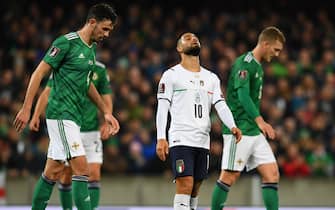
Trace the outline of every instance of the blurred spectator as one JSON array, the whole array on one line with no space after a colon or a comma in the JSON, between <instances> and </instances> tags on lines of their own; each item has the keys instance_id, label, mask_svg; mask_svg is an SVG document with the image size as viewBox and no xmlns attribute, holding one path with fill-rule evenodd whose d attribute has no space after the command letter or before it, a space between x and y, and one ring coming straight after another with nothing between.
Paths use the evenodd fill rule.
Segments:
<instances>
[{"instance_id":1,"label":"blurred spectator","mask_svg":"<svg viewBox=\"0 0 335 210\"><path fill-rule=\"evenodd\" d=\"M287 148L287 156L286 160L282 164L283 175L287 177L293 178L294 177L305 177L310 175L311 171L308 164L306 163L304 155L299 151L299 148L297 144L289 144Z\"/></svg>"}]
</instances>

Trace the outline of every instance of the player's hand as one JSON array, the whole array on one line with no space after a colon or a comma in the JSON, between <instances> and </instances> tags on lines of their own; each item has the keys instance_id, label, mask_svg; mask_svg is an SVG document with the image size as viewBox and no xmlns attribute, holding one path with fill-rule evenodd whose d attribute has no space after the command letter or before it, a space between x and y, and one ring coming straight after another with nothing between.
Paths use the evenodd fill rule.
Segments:
<instances>
[{"instance_id":1,"label":"player's hand","mask_svg":"<svg viewBox=\"0 0 335 210\"><path fill-rule=\"evenodd\" d=\"M107 123L104 123L100 128L100 134L101 140L108 140L110 136L110 133L111 125Z\"/></svg>"},{"instance_id":2,"label":"player's hand","mask_svg":"<svg viewBox=\"0 0 335 210\"><path fill-rule=\"evenodd\" d=\"M270 138L271 139L275 139L275 131L271 125L265 122L261 116L260 116L255 119L255 120L259 128L265 136L266 137Z\"/></svg>"},{"instance_id":3,"label":"player's hand","mask_svg":"<svg viewBox=\"0 0 335 210\"><path fill-rule=\"evenodd\" d=\"M36 116L33 116L29 124L29 126L30 130L35 131L37 132L39 129L40 122L40 118Z\"/></svg>"},{"instance_id":4,"label":"player's hand","mask_svg":"<svg viewBox=\"0 0 335 210\"><path fill-rule=\"evenodd\" d=\"M165 161L167 158L169 152L168 143L166 139L159 139L157 140L156 149L156 153L160 160Z\"/></svg>"},{"instance_id":5,"label":"player's hand","mask_svg":"<svg viewBox=\"0 0 335 210\"><path fill-rule=\"evenodd\" d=\"M239 141L240 141L242 137L242 133L240 129L236 127L233 127L231 130L232 134L235 136L235 140L237 144Z\"/></svg>"},{"instance_id":6,"label":"player's hand","mask_svg":"<svg viewBox=\"0 0 335 210\"><path fill-rule=\"evenodd\" d=\"M117 134L120 128L118 120L111 114L105 114L104 117L106 122L110 124L111 128L110 126L109 133L110 135L114 135Z\"/></svg>"},{"instance_id":7,"label":"player's hand","mask_svg":"<svg viewBox=\"0 0 335 210\"><path fill-rule=\"evenodd\" d=\"M30 116L30 110L22 108L21 108L17 115L16 116L14 121L13 124L17 132L22 132L22 131L26 126L29 120Z\"/></svg>"}]
</instances>

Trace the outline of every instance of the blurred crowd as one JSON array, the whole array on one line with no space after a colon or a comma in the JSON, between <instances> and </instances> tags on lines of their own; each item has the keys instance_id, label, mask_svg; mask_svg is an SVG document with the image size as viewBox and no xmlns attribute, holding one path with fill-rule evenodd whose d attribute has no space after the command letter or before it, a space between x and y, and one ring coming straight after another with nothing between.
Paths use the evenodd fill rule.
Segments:
<instances>
[{"instance_id":1,"label":"blurred crowd","mask_svg":"<svg viewBox=\"0 0 335 210\"><path fill-rule=\"evenodd\" d=\"M279 12L254 9L250 8L237 13L221 12L203 8L195 13L182 7L175 6L172 12L157 4L145 5L135 3L122 6L118 22L110 38L98 46L97 60L107 65L113 91L114 111L122 127L119 133L104 143L104 155L103 174L156 174L169 173L169 163L164 163L158 160L155 154L156 135L155 126L156 95L157 85L163 71L179 62L179 58L175 48L178 36L187 31L192 32L199 36L202 45L201 56L201 64L219 75L222 82L222 90L225 88L231 64L237 56L253 48L257 42L258 33L266 26L273 25L278 27L286 34L287 42L284 50L276 61L264 65L265 79L261 109L265 119L273 125L277 132L276 140L270 142L279 164L282 177L335 176L335 60L335 23L328 10L316 8L312 15L301 10L283 16ZM31 132L27 127L22 134L18 134L12 126L12 121L22 104L31 73L42 58L53 40L60 35L77 30L84 24L88 5L81 1L72 1L74 5L42 1L41 3L30 2L19 6L9 4L8 9L1 12L0 71L0 167L6 170L8 176L26 176L32 174L38 175L42 172L46 158L48 139L44 120L39 132ZM214 111L212 117L210 173L219 173L222 150L221 124Z\"/></svg>"}]
</instances>

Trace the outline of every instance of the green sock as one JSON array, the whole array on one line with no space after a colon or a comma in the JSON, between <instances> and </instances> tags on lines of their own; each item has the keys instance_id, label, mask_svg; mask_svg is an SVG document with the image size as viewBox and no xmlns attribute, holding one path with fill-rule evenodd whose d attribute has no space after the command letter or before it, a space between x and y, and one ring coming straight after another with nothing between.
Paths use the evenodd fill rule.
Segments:
<instances>
[{"instance_id":1,"label":"green sock","mask_svg":"<svg viewBox=\"0 0 335 210\"><path fill-rule=\"evenodd\" d=\"M267 210L277 210L279 209L278 192L278 184L276 183L263 183L262 186L262 194L265 206Z\"/></svg>"},{"instance_id":2,"label":"green sock","mask_svg":"<svg viewBox=\"0 0 335 210\"><path fill-rule=\"evenodd\" d=\"M73 196L74 202L78 210L91 210L90 200L90 196L89 196L87 184L88 180L88 178L89 177L85 176L74 175L72 178L72 182Z\"/></svg>"},{"instance_id":3,"label":"green sock","mask_svg":"<svg viewBox=\"0 0 335 210\"><path fill-rule=\"evenodd\" d=\"M33 195L32 204L32 210L44 210L46 207L50 198L55 182L50 180L42 174L37 183L36 184Z\"/></svg>"},{"instance_id":4,"label":"green sock","mask_svg":"<svg viewBox=\"0 0 335 210\"><path fill-rule=\"evenodd\" d=\"M59 191L60 202L63 209L64 210L72 210L73 203L72 200L72 189L71 185L67 185L59 183L58 187Z\"/></svg>"},{"instance_id":5,"label":"green sock","mask_svg":"<svg viewBox=\"0 0 335 210\"><path fill-rule=\"evenodd\" d=\"M93 181L95 182L90 182L89 181L88 186L91 202L91 206L93 210L97 208L99 204L100 196L100 183L97 181Z\"/></svg>"},{"instance_id":6,"label":"green sock","mask_svg":"<svg viewBox=\"0 0 335 210\"><path fill-rule=\"evenodd\" d=\"M215 187L212 195L211 210L222 210L227 199L227 196L229 191L230 185L224 183L219 180L218 180Z\"/></svg>"}]
</instances>

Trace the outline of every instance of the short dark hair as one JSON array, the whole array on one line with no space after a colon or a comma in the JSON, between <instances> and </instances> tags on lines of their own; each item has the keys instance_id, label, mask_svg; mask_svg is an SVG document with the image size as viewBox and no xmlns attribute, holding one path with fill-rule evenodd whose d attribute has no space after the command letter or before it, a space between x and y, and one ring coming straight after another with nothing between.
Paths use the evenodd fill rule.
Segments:
<instances>
[{"instance_id":1,"label":"short dark hair","mask_svg":"<svg viewBox=\"0 0 335 210\"><path fill-rule=\"evenodd\" d=\"M100 3L94 5L89 9L86 21L87 22L92 18L96 19L99 22L105 20L110 20L115 24L117 19L117 15L113 7L110 5L106 3Z\"/></svg>"}]
</instances>

